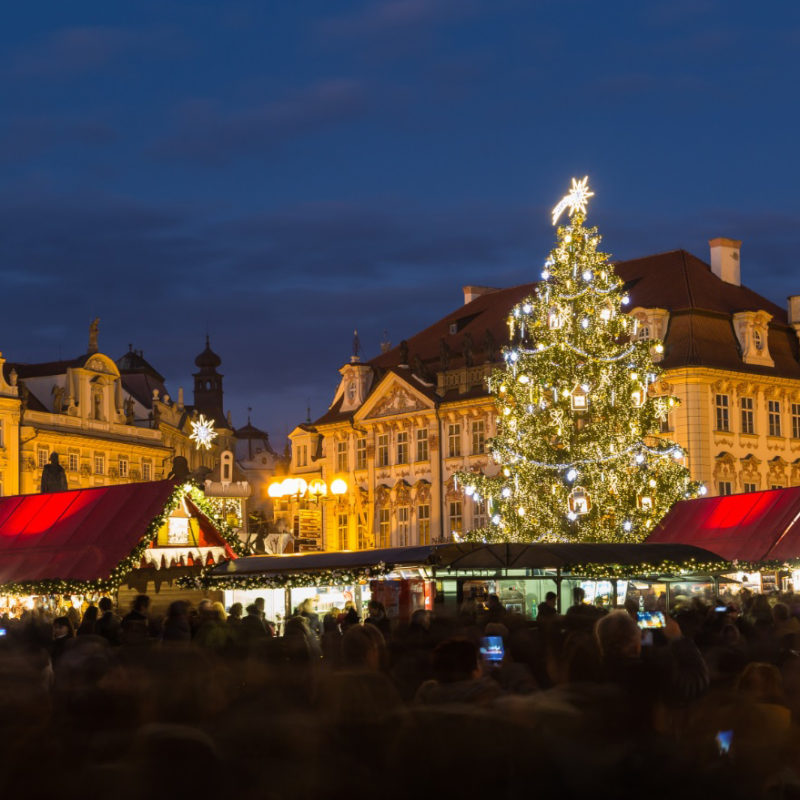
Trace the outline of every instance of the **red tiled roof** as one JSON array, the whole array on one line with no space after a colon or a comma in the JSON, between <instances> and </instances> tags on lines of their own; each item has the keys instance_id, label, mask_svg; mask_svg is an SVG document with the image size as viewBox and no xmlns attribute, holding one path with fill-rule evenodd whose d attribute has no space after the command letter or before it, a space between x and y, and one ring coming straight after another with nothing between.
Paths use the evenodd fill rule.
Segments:
<instances>
[{"instance_id":1,"label":"red tiled roof","mask_svg":"<svg viewBox=\"0 0 800 800\"><path fill-rule=\"evenodd\" d=\"M0 497L0 584L53 580L86 581L105 579L141 542L152 520L162 513L175 487L173 481L157 481L35 495ZM225 542L200 512L202 538L215 546Z\"/></svg>"},{"instance_id":2,"label":"red tiled roof","mask_svg":"<svg viewBox=\"0 0 800 800\"><path fill-rule=\"evenodd\" d=\"M800 487L781 489L717 497L700 498L676 503L648 538L648 543L674 543L689 544L705 548L729 560L757 561L800 558Z\"/></svg>"},{"instance_id":3,"label":"red tiled roof","mask_svg":"<svg viewBox=\"0 0 800 800\"><path fill-rule=\"evenodd\" d=\"M715 276L707 264L682 249L618 263L614 267L630 293L630 308L666 308L671 314L664 343L665 351L661 365L664 369L697 366L800 379L797 336L787 322L786 311L747 287L727 283ZM498 360L500 350L508 341L507 315L512 307L535 291L536 282L485 293L407 339L408 359L413 364L417 356L430 374L441 370L441 341L446 343L450 353L449 369L464 366L463 350L465 334L469 333L472 339L473 363L478 366L490 358L485 343L488 330L494 343L494 361ZM773 315L768 334L769 352L775 363L773 368L746 364L742 361L731 317L734 312L760 309ZM368 362L377 374L373 387L387 369L396 368L400 361L400 349L398 345ZM349 418L351 414L340 412L338 403L314 424L323 424ZM451 392L439 401L466 399L468 395ZM480 396L485 390L470 391L469 396ZM451 325L458 327L456 333L450 333Z\"/></svg>"}]
</instances>

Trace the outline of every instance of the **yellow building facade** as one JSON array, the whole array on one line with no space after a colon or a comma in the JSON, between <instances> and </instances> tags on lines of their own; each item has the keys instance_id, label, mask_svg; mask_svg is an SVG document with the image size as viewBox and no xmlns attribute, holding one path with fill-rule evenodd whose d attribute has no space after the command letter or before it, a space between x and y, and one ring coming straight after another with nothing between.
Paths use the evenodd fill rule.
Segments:
<instances>
[{"instance_id":1,"label":"yellow building facade","mask_svg":"<svg viewBox=\"0 0 800 800\"><path fill-rule=\"evenodd\" d=\"M466 468L494 475L498 467L488 459L486 441L495 433L495 407L484 382L493 367L501 365L501 348L507 340L506 316L512 307L534 291L535 283L504 289L473 286L464 287L464 305L416 335L363 364L356 348L350 362L340 369L341 380L328 412L314 422L297 426L290 436L293 451L288 485L276 494L276 514L294 534L300 549L342 549L423 544L449 540L485 522L486 509L465 496L453 482L453 473ZM635 336L654 341L654 357L661 362L663 373L649 388L650 395L669 394L681 400L663 423L663 432L683 447L691 475L705 484L710 494L727 494L800 484L800 297L791 297L785 310L740 283L740 241L716 238L710 242L710 264L682 250L616 264L630 294ZM345 490L334 495L329 489L337 479Z\"/></svg>"}]
</instances>

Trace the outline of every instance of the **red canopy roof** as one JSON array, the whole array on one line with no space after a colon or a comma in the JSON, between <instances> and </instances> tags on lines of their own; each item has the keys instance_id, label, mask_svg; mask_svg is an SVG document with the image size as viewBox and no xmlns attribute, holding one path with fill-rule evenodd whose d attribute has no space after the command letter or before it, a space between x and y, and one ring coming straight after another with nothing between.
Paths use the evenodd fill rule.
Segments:
<instances>
[{"instance_id":1,"label":"red canopy roof","mask_svg":"<svg viewBox=\"0 0 800 800\"><path fill-rule=\"evenodd\" d=\"M106 578L142 541L152 520L162 513L175 488L174 482L165 480L45 494L0 497L0 584L43 581L48 580L91 581ZM225 545L224 541L208 521L200 514L203 543Z\"/></svg>"},{"instance_id":2,"label":"red canopy roof","mask_svg":"<svg viewBox=\"0 0 800 800\"><path fill-rule=\"evenodd\" d=\"M679 543L690 544L705 548L729 560L761 561L800 558L800 486L766 491L682 501L675 504L648 539L648 543Z\"/></svg>"}]
</instances>

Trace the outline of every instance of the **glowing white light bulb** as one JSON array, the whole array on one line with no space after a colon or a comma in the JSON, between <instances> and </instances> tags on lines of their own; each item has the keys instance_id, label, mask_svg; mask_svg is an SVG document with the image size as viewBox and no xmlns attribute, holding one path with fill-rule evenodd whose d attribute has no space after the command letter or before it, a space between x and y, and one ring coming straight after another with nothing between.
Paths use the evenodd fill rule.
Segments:
<instances>
[{"instance_id":1,"label":"glowing white light bulb","mask_svg":"<svg viewBox=\"0 0 800 800\"><path fill-rule=\"evenodd\" d=\"M527 303L523 305L523 311L525 314L529 314L531 312L532 308L533 307L529 304Z\"/></svg>"},{"instance_id":2,"label":"glowing white light bulb","mask_svg":"<svg viewBox=\"0 0 800 800\"><path fill-rule=\"evenodd\" d=\"M676 448L673 452L673 458L677 460L680 460L683 456L683 452L681 448Z\"/></svg>"},{"instance_id":3,"label":"glowing white light bulb","mask_svg":"<svg viewBox=\"0 0 800 800\"><path fill-rule=\"evenodd\" d=\"M707 494L707 487L703 484L701 484L698 490L698 492L701 496Z\"/></svg>"},{"instance_id":4,"label":"glowing white light bulb","mask_svg":"<svg viewBox=\"0 0 800 800\"><path fill-rule=\"evenodd\" d=\"M520 506L517 510L518 516L523 517L525 516L526 512L525 508Z\"/></svg>"},{"instance_id":5,"label":"glowing white light bulb","mask_svg":"<svg viewBox=\"0 0 800 800\"><path fill-rule=\"evenodd\" d=\"M473 486L467 486L464 491L467 496L471 496L473 495L475 491L475 487Z\"/></svg>"},{"instance_id":6,"label":"glowing white light bulb","mask_svg":"<svg viewBox=\"0 0 800 800\"><path fill-rule=\"evenodd\" d=\"M491 520L494 525L499 525L501 520L500 516L498 515L494 515Z\"/></svg>"},{"instance_id":7,"label":"glowing white light bulb","mask_svg":"<svg viewBox=\"0 0 800 800\"><path fill-rule=\"evenodd\" d=\"M570 468L566 474L566 476L567 480L571 482L575 480L578 474L576 470L574 468Z\"/></svg>"},{"instance_id":8,"label":"glowing white light bulb","mask_svg":"<svg viewBox=\"0 0 800 800\"><path fill-rule=\"evenodd\" d=\"M593 275L591 271L587 269L583 272L582 276L584 281L588 282L592 280Z\"/></svg>"},{"instance_id":9,"label":"glowing white light bulb","mask_svg":"<svg viewBox=\"0 0 800 800\"><path fill-rule=\"evenodd\" d=\"M587 329L589 325L589 321L588 318L583 318L581 321L581 326L585 329Z\"/></svg>"},{"instance_id":10,"label":"glowing white light bulb","mask_svg":"<svg viewBox=\"0 0 800 800\"><path fill-rule=\"evenodd\" d=\"M504 487L501 492L501 496L506 499L510 498L511 494L511 489L508 487Z\"/></svg>"},{"instance_id":11,"label":"glowing white light bulb","mask_svg":"<svg viewBox=\"0 0 800 800\"><path fill-rule=\"evenodd\" d=\"M623 522L623 529L627 532L631 531L633 526L631 521L627 520Z\"/></svg>"},{"instance_id":12,"label":"glowing white light bulb","mask_svg":"<svg viewBox=\"0 0 800 800\"><path fill-rule=\"evenodd\" d=\"M572 511L568 512L567 517L570 521L574 521L577 519L577 515L573 512Z\"/></svg>"},{"instance_id":13,"label":"glowing white light bulb","mask_svg":"<svg viewBox=\"0 0 800 800\"><path fill-rule=\"evenodd\" d=\"M550 272L546 269L541 272L542 279L547 280L550 276Z\"/></svg>"},{"instance_id":14,"label":"glowing white light bulb","mask_svg":"<svg viewBox=\"0 0 800 800\"><path fill-rule=\"evenodd\" d=\"M637 455L636 453L635 459L636 463L640 464L644 462L645 461L645 457L642 453L638 453Z\"/></svg>"},{"instance_id":15,"label":"glowing white light bulb","mask_svg":"<svg viewBox=\"0 0 800 800\"><path fill-rule=\"evenodd\" d=\"M625 294L621 299L622 304L624 305L628 305L630 301L629 295Z\"/></svg>"}]
</instances>

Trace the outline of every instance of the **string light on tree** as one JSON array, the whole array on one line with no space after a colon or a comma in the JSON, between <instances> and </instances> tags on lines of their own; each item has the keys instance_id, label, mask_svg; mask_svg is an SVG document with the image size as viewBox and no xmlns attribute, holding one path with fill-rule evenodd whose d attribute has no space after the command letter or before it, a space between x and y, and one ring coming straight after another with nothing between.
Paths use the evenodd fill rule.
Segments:
<instances>
[{"instance_id":1,"label":"string light on tree","mask_svg":"<svg viewBox=\"0 0 800 800\"><path fill-rule=\"evenodd\" d=\"M192 431L189 438L195 442L196 450L205 449L210 450L214 440L218 435L214 428L214 423L213 419L208 419L201 413L197 420L192 420L191 425Z\"/></svg>"},{"instance_id":2,"label":"string light on tree","mask_svg":"<svg viewBox=\"0 0 800 800\"><path fill-rule=\"evenodd\" d=\"M631 302L607 255L599 250L601 239L596 228L584 226L587 202L593 195L586 178L573 181L568 193L553 210L554 224L566 210L570 220L557 228L557 242L544 263L543 279L532 296L523 298L508 314L510 340L504 351L505 366L493 372L488 384L498 407L497 434L490 442L491 460L501 468L497 478L458 472L458 482L486 501L492 513L486 526L467 535L477 541L641 541L676 500L694 496L701 491L684 466L684 451L660 433L664 419L678 401L668 396L653 397L650 390L660 371L652 356L663 349L659 341L638 338L625 306Z\"/></svg>"}]
</instances>

